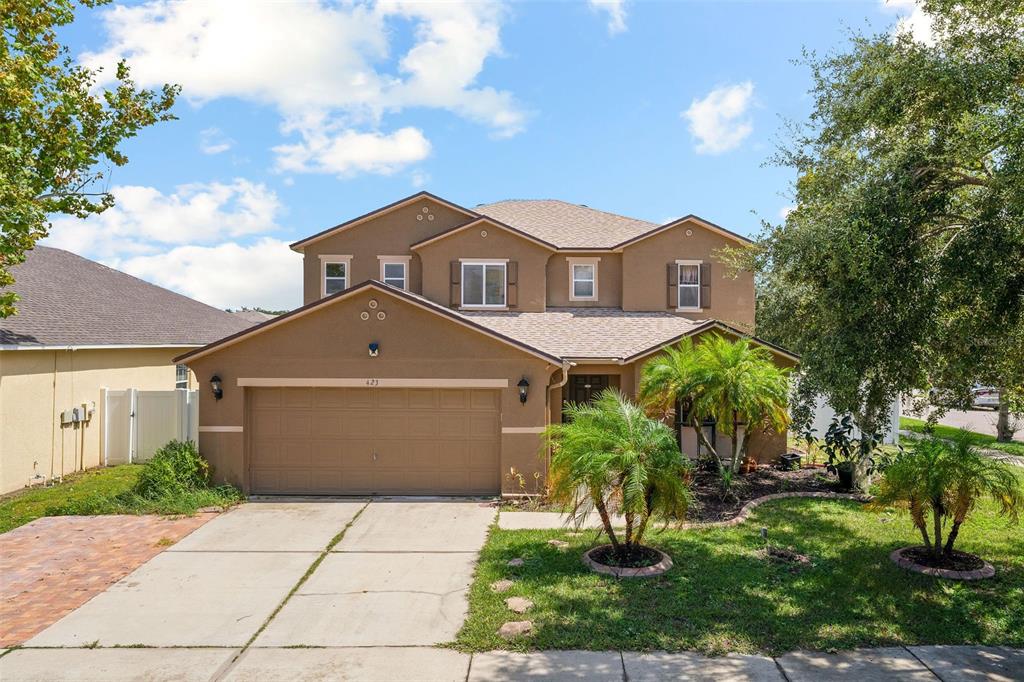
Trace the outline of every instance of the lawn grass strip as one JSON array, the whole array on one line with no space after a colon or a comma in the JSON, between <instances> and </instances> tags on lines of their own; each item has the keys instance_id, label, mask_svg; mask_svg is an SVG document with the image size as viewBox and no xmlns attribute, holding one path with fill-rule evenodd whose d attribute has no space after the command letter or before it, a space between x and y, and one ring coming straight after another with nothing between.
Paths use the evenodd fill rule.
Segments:
<instances>
[{"instance_id":1,"label":"lawn grass strip","mask_svg":"<svg viewBox=\"0 0 1024 682\"><path fill-rule=\"evenodd\" d=\"M222 679L234 665L246 652L263 631L268 627L270 623L284 607L292 597L311 576L335 547L343 538L348 529L355 523L371 502L367 501L340 531L330 541L282 600L240 650L225 666L211 677L211 682Z\"/></svg>"}]
</instances>

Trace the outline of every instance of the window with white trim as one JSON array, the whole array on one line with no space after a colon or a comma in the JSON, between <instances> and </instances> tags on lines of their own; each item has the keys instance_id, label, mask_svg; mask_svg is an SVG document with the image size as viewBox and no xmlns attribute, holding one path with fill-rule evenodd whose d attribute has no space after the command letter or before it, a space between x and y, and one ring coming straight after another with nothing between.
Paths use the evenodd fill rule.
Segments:
<instances>
[{"instance_id":1,"label":"window with white trim","mask_svg":"<svg viewBox=\"0 0 1024 682\"><path fill-rule=\"evenodd\" d=\"M324 261L324 295L328 295L342 291L348 287L349 261L332 262Z\"/></svg>"},{"instance_id":2,"label":"window with white trim","mask_svg":"<svg viewBox=\"0 0 1024 682\"><path fill-rule=\"evenodd\" d=\"M406 289L407 271L407 264L404 262L383 262L381 266L382 274L382 279L385 283L402 289Z\"/></svg>"},{"instance_id":3,"label":"window with white trim","mask_svg":"<svg viewBox=\"0 0 1024 682\"><path fill-rule=\"evenodd\" d=\"M462 262L462 307L504 307L506 303L506 262Z\"/></svg>"},{"instance_id":4,"label":"window with white trim","mask_svg":"<svg viewBox=\"0 0 1024 682\"><path fill-rule=\"evenodd\" d=\"M570 300L597 300L597 265L595 262L587 263L574 263L570 261L571 273L571 291Z\"/></svg>"},{"instance_id":5,"label":"window with white trim","mask_svg":"<svg viewBox=\"0 0 1024 682\"><path fill-rule=\"evenodd\" d=\"M684 310L700 310L700 262L678 262L677 266L678 270L678 308Z\"/></svg>"},{"instance_id":6,"label":"window with white trim","mask_svg":"<svg viewBox=\"0 0 1024 682\"><path fill-rule=\"evenodd\" d=\"M187 365L181 364L177 364L175 369L176 373L175 384L175 389L188 389L189 377L189 369Z\"/></svg>"}]
</instances>

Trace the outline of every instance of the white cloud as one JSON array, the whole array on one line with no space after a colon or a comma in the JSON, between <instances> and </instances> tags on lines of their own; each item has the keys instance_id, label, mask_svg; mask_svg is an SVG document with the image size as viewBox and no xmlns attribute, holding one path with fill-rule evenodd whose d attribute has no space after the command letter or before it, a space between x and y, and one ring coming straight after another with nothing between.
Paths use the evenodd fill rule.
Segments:
<instances>
[{"instance_id":1,"label":"white cloud","mask_svg":"<svg viewBox=\"0 0 1024 682\"><path fill-rule=\"evenodd\" d=\"M884 10L898 12L901 15L894 28L895 33L909 33L913 39L931 47L936 41L931 18L926 14L917 0L880 0Z\"/></svg>"},{"instance_id":2,"label":"white cloud","mask_svg":"<svg viewBox=\"0 0 1024 682\"><path fill-rule=\"evenodd\" d=\"M431 145L419 129L406 126L389 135L378 133L360 133L353 130L345 130L334 134L317 130L303 131L303 143L275 146L273 150L277 155L277 168L282 171L301 173L329 173L344 177L352 176L360 172L389 175L409 164L423 160L430 154Z\"/></svg>"},{"instance_id":3,"label":"white cloud","mask_svg":"<svg viewBox=\"0 0 1024 682\"><path fill-rule=\"evenodd\" d=\"M114 64L123 57L131 66L134 79L142 86L157 86L166 82L181 83L184 96L197 105L216 98L232 97L274 105L284 118L283 131L304 137L299 146L325 146L320 137L395 137L381 125L385 115L411 107L440 108L489 127L497 137L508 137L523 130L527 116L510 92L477 83L487 58L501 54L500 31L506 10L497 2L425 3L408 0L379 0L374 4L276 3L192 0L152 0L137 6L116 5L101 14L109 42L99 51L83 54L80 61L93 68L103 66L106 78L112 77ZM413 42L405 53L392 54L395 27L412 25ZM361 165L394 168L393 149L386 145L375 145L385 157ZM294 145L281 145L284 154L292 154ZM328 162L323 172L336 172Z\"/></svg>"},{"instance_id":4,"label":"white cloud","mask_svg":"<svg viewBox=\"0 0 1024 682\"><path fill-rule=\"evenodd\" d=\"M694 99L688 109L680 115L689 122L689 131L699 141L695 151L701 154L720 154L738 147L742 141L751 134L753 127L748 111L753 100L754 85L750 80L740 84L720 86L714 89L702 99Z\"/></svg>"},{"instance_id":5,"label":"white cloud","mask_svg":"<svg viewBox=\"0 0 1024 682\"><path fill-rule=\"evenodd\" d=\"M778 215L782 219L786 219L791 212L796 209L796 205L786 205L781 208Z\"/></svg>"},{"instance_id":6,"label":"white cloud","mask_svg":"<svg viewBox=\"0 0 1024 682\"><path fill-rule=\"evenodd\" d=\"M418 169L411 174L411 183L413 187L418 189L427 185L431 181L431 176L427 173Z\"/></svg>"},{"instance_id":7,"label":"white cloud","mask_svg":"<svg viewBox=\"0 0 1024 682\"><path fill-rule=\"evenodd\" d=\"M228 183L196 183L179 186L169 195L149 186L114 186L115 206L100 214L81 219L66 217L57 218L44 244L72 251L218 307L262 306L288 309L301 304L301 276L296 255L287 248L287 243L265 234L279 228L277 219L282 208L275 194L264 186L240 178Z\"/></svg>"},{"instance_id":8,"label":"white cloud","mask_svg":"<svg viewBox=\"0 0 1024 682\"><path fill-rule=\"evenodd\" d=\"M180 246L163 253L132 257L117 263L120 270L220 308L259 307L274 309L291 309L301 305L301 257L289 249L287 242L265 236L250 245L228 242L213 246Z\"/></svg>"},{"instance_id":9,"label":"white cloud","mask_svg":"<svg viewBox=\"0 0 1024 682\"><path fill-rule=\"evenodd\" d=\"M219 154L229 150L233 146L234 141L224 135L221 129L214 127L204 129L200 133L200 149L204 154L213 155Z\"/></svg>"},{"instance_id":10,"label":"white cloud","mask_svg":"<svg viewBox=\"0 0 1024 682\"><path fill-rule=\"evenodd\" d=\"M155 188L143 186L115 186L111 191L115 198L115 205L102 213L82 219L67 216L54 219L47 244L92 257L107 259L126 253L144 253L156 251L169 245L215 242L227 238L234 238L268 232L278 228L276 221L282 207L275 193L263 185L239 178L229 183L195 183L178 186L173 193L165 195Z\"/></svg>"},{"instance_id":11,"label":"white cloud","mask_svg":"<svg viewBox=\"0 0 1024 682\"><path fill-rule=\"evenodd\" d=\"M607 13L607 29L610 35L621 33L627 31L626 19L625 0L588 0L588 3L592 10Z\"/></svg>"}]
</instances>

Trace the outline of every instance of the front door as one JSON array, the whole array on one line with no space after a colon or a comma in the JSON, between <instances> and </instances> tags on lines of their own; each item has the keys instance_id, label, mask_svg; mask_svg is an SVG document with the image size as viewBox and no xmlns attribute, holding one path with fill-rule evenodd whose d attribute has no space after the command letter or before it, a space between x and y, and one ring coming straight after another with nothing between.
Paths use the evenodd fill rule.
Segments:
<instances>
[{"instance_id":1,"label":"front door","mask_svg":"<svg viewBox=\"0 0 1024 682\"><path fill-rule=\"evenodd\" d=\"M602 391L610 387L610 375L570 375L563 402L571 402L579 404L589 404Z\"/></svg>"}]
</instances>

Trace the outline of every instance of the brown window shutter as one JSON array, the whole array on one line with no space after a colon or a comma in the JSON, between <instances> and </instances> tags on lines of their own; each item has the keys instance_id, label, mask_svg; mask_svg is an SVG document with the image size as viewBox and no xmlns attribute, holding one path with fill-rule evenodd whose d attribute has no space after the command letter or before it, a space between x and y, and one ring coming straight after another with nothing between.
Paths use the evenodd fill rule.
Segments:
<instances>
[{"instance_id":1,"label":"brown window shutter","mask_svg":"<svg viewBox=\"0 0 1024 682\"><path fill-rule=\"evenodd\" d=\"M518 263L515 261L509 261L507 264L507 287L506 302L508 307L518 307Z\"/></svg>"},{"instance_id":2,"label":"brown window shutter","mask_svg":"<svg viewBox=\"0 0 1024 682\"><path fill-rule=\"evenodd\" d=\"M674 263L669 263L667 267L667 307L674 310L678 307L678 266Z\"/></svg>"},{"instance_id":3,"label":"brown window shutter","mask_svg":"<svg viewBox=\"0 0 1024 682\"><path fill-rule=\"evenodd\" d=\"M450 307L458 307L461 303L461 263L458 261L451 261L450 266Z\"/></svg>"},{"instance_id":4,"label":"brown window shutter","mask_svg":"<svg viewBox=\"0 0 1024 682\"><path fill-rule=\"evenodd\" d=\"M711 307L711 263L704 262L700 266L700 308L706 309Z\"/></svg>"}]
</instances>

